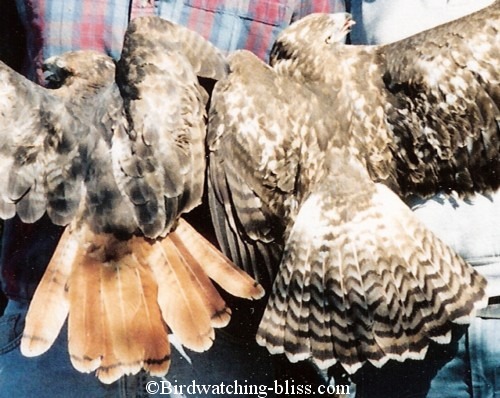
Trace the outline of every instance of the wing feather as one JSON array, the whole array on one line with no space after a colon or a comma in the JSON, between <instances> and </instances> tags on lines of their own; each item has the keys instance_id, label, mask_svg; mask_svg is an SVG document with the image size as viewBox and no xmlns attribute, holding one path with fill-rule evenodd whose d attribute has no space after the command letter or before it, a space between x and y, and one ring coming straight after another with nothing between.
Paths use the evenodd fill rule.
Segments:
<instances>
[{"instance_id":1,"label":"wing feather","mask_svg":"<svg viewBox=\"0 0 500 398\"><path fill-rule=\"evenodd\" d=\"M124 114L128 122L128 128L117 130L114 141L118 151L115 168L121 188L135 206L136 219L147 236L155 236L171 229L179 214L189 211L200 203L203 189L205 168L206 105L208 101L208 95L198 82L197 74L213 77L222 76L225 70L225 62L221 54L202 37L178 25L156 18L140 18L133 21L125 38L123 54L118 66L118 83L124 99ZM199 58L194 59L191 52L200 49ZM201 70L211 66L213 71Z\"/></svg>"},{"instance_id":2,"label":"wing feather","mask_svg":"<svg viewBox=\"0 0 500 398\"><path fill-rule=\"evenodd\" d=\"M500 1L483 10L400 41L380 47L384 59L383 68L384 81L390 102L387 119L397 144L394 151L398 172L398 179L403 191L425 194L434 193L440 189L453 190L463 193L488 189L497 189L500 185L500 82L498 70L500 39Z\"/></svg>"},{"instance_id":3,"label":"wing feather","mask_svg":"<svg viewBox=\"0 0 500 398\"><path fill-rule=\"evenodd\" d=\"M271 94L274 88L278 94L281 90L275 79L274 72L249 52L241 51L230 58L230 73L229 78L216 84L212 98L209 122L208 144L210 149L209 183L211 212L216 226L216 232L223 249L233 260L267 287L273 282L282 249L282 241L280 237L283 232L283 201L293 191L297 169L298 148L295 141L291 143L293 134L284 137L285 142L281 142L281 132L288 128L298 130L297 126L290 126L287 119L265 110L272 108L280 102ZM262 119L267 112L270 121L266 124ZM254 84L250 87L247 82L251 74ZM267 97L266 102L262 101L263 96Z\"/></svg>"},{"instance_id":4,"label":"wing feather","mask_svg":"<svg viewBox=\"0 0 500 398\"><path fill-rule=\"evenodd\" d=\"M355 47L325 44L310 37L312 44L306 48L292 47L316 32L305 21L303 31L284 34L286 50L270 69L245 52L236 53L229 58L229 76L216 84L211 105L208 143L211 151L209 164L212 211L222 246L249 270L262 268L249 249L257 243L269 248L271 242L278 247L280 264L256 339L272 353L285 353L291 362L311 358L322 368L339 362L352 374L368 361L380 367L390 359L422 359L431 340L441 343L449 342L451 323L468 322L478 307L485 305L485 280L422 225L400 199L408 193L430 194L439 188L470 190L486 190L498 186L498 173L486 183L472 181L471 169L494 165L497 160L498 117L494 108L496 72L490 69L470 83L471 94L463 87L464 104L449 95L462 81L452 81L459 73L443 76L432 84L433 73L412 72L403 83L391 86L389 72L400 54L409 56L405 66L411 69L419 62L412 50L422 51L424 62L434 62L424 46L433 46L424 40L394 45L390 55L387 47ZM469 58L467 50L448 55L441 49L437 63L453 56L461 66ZM489 45L485 45L486 64L499 55ZM481 133L472 137L457 127L466 120L465 127ZM445 49L443 35L437 32L440 47ZM351 23L345 15L341 30ZM426 151L423 143L434 150L432 157ZM458 185L467 180L467 172L472 186ZM413 146L406 148L404 139L411 140ZM343 18L330 18L333 25Z\"/></svg>"},{"instance_id":5,"label":"wing feather","mask_svg":"<svg viewBox=\"0 0 500 398\"><path fill-rule=\"evenodd\" d=\"M77 138L85 133L83 129L75 127L71 117L71 111L56 94L29 81L0 62L0 91L1 95L0 106L0 162L3 170L0 179L1 205L1 218L10 218L17 212L24 222L33 222L40 218L47 209L52 219L58 225L66 225L75 213L80 199L81 189L80 184L83 178L83 162L79 155L82 149L82 142Z\"/></svg>"},{"instance_id":6,"label":"wing feather","mask_svg":"<svg viewBox=\"0 0 500 398\"><path fill-rule=\"evenodd\" d=\"M54 283L55 272L49 272L39 286L29 313L22 351L35 356L50 348L69 312L69 351L74 367L83 372L94 372L103 381L109 384L125 374L136 374L142 368L155 375L164 375L168 370L170 355L166 322L187 346L199 350L209 349L215 336L213 328L225 326L230 320L230 311L209 278L213 278L223 288L243 298L261 298L263 289L213 247L179 221L179 216L200 204L204 184L207 92L199 84L197 74L216 79L225 73L225 62L219 52L198 35L156 18L133 22L125 40L124 51L115 73L115 63L108 56L95 52L72 52L50 59L46 67L63 79L58 89L50 90L34 85L0 64L0 140L0 163L6 170L0 177L0 217L11 217L17 212L24 222L33 222L46 211L54 223L71 224L71 233L64 236L51 263L52 269L63 269L63 283ZM44 322L41 309L46 301L61 312L54 322ZM165 237L175 226L178 230ZM74 254L66 259L60 254Z\"/></svg>"}]
</instances>

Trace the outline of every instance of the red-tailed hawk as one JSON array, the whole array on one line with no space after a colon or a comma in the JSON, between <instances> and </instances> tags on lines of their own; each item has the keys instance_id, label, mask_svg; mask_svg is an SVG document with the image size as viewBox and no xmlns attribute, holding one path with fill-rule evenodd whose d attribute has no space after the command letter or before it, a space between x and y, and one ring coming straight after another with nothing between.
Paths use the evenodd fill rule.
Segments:
<instances>
[{"instance_id":1,"label":"red-tailed hawk","mask_svg":"<svg viewBox=\"0 0 500 398\"><path fill-rule=\"evenodd\" d=\"M0 165L0 216L8 219L17 213L24 222L34 222L46 212L55 224L68 225L31 303L21 344L21 351L28 356L38 355L49 349L68 316L69 352L73 366L83 372L95 371L103 382L110 383L122 375L137 373L142 367L154 375L165 375L170 361L169 328L187 348L200 351L210 347L214 338L214 327L222 327L229 321L230 311L210 280L214 280L225 290L240 297L255 298L262 296L262 288L195 232L180 216L197 206L201 201L205 172L206 107L208 95L198 82L197 76L218 79L226 75L226 63L217 50L194 32L158 18L145 18L132 21L125 38L122 57L116 65L109 57L95 52L73 52L49 59L44 66L55 89L49 90L34 84L0 63Z\"/></svg>"},{"instance_id":2,"label":"red-tailed hawk","mask_svg":"<svg viewBox=\"0 0 500 398\"><path fill-rule=\"evenodd\" d=\"M229 75L215 85L209 115L209 163L210 203L220 243L231 258L272 291L256 339L272 353L285 353L291 362L311 358L323 369L339 362L352 374L367 361L381 367L388 359L423 358L431 339L443 344L450 341L452 323L467 323L477 308L485 305L485 279L421 224L405 204L404 199L414 194L425 196L442 190L463 193L494 191L500 184L499 84L500 2L485 10L387 46L348 46L341 43L353 22L349 14L315 14L298 21L279 36L271 55L270 67L248 52L240 51L229 57Z\"/></svg>"}]
</instances>

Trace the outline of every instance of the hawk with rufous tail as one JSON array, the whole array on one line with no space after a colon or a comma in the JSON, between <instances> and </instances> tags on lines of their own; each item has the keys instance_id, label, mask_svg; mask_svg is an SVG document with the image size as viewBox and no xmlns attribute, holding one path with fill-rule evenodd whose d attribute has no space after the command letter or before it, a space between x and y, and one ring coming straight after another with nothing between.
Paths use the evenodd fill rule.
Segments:
<instances>
[{"instance_id":1,"label":"hawk with rufous tail","mask_svg":"<svg viewBox=\"0 0 500 398\"><path fill-rule=\"evenodd\" d=\"M217 80L226 74L226 63L217 50L193 31L154 17L133 20L126 35L121 59L115 64L108 56L95 52L72 52L48 59L44 66L53 89L41 88L0 63L0 162L3 171L0 176L0 216L5 219L17 215L26 223L34 222L46 213L55 224L67 226L31 303L21 344L22 354L29 356L39 355L49 349L67 318L69 352L74 368L83 372L95 371L100 380L109 384L125 374L134 374L144 369L154 375L165 375L170 363L169 330L187 347L199 351L207 350L214 340L214 328L227 325L231 312L210 279L232 294L251 299L263 296L263 289L211 245L179 216L200 204L204 184L205 164L206 108L208 95L198 82L198 76Z\"/></svg>"}]
</instances>

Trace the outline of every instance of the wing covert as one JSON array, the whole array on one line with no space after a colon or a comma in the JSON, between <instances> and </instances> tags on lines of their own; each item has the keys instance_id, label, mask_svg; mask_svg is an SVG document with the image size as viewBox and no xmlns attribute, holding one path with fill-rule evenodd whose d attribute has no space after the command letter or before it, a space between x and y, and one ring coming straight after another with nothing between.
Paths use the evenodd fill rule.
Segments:
<instances>
[{"instance_id":1,"label":"wing covert","mask_svg":"<svg viewBox=\"0 0 500 398\"><path fill-rule=\"evenodd\" d=\"M45 89L28 80L1 63L0 68L1 93L0 110L0 161L3 169L0 178L0 217L9 219L17 212L24 222L34 222L47 211L53 222L60 225L65 225L71 220L80 202L81 188L85 165L85 140L80 139L88 132L81 121L74 118L72 110L55 91Z\"/></svg>"},{"instance_id":2,"label":"wing covert","mask_svg":"<svg viewBox=\"0 0 500 398\"><path fill-rule=\"evenodd\" d=\"M300 144L296 138L298 127L290 124L292 119L283 116L294 111L290 108L284 110L281 105L282 87L277 83L274 71L249 52L239 50L229 58L230 70L228 78L217 83L213 93L210 112L208 144L210 152L209 179L211 210L219 240L227 253L237 263L267 286L272 282L281 253L283 232L286 224L285 203L295 189L298 167ZM278 108L282 114L275 113ZM248 84L250 77L253 84Z\"/></svg>"},{"instance_id":3,"label":"wing covert","mask_svg":"<svg viewBox=\"0 0 500 398\"><path fill-rule=\"evenodd\" d=\"M427 195L445 189L464 193L498 188L500 183L500 92L498 68L500 41L500 3L496 2L483 10L400 41L381 47L385 61L384 79L391 105L387 114L388 122L393 130L396 142L394 155L398 164L398 179L403 191Z\"/></svg>"},{"instance_id":4,"label":"wing covert","mask_svg":"<svg viewBox=\"0 0 500 398\"><path fill-rule=\"evenodd\" d=\"M215 78L221 77L225 72L225 62L219 51L199 35L183 27L155 17L134 19L125 38L123 53L117 69L118 84L124 100L124 114L127 121L126 128L116 130L113 144L117 154L115 162L118 183L133 205L139 226L147 236L156 236L170 230L179 215L192 209L200 203L203 189L205 170L206 107L208 96L204 88L199 84L197 75ZM193 56L192 51L198 51L198 57Z\"/></svg>"}]
</instances>

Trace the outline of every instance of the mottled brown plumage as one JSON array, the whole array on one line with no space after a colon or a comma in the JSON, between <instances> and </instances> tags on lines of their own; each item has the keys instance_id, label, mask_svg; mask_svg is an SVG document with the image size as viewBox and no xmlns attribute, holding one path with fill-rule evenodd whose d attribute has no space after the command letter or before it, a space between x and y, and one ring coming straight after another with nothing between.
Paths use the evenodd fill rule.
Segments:
<instances>
[{"instance_id":1,"label":"mottled brown plumage","mask_svg":"<svg viewBox=\"0 0 500 398\"><path fill-rule=\"evenodd\" d=\"M462 194L495 190L500 185L499 160L499 103L498 74L500 3L496 3L484 11L388 46L347 46L341 43L352 23L349 14L315 14L298 21L279 36L268 67L247 51L236 52L229 59L229 75L215 85L209 117L209 175L211 207L221 244L228 256L272 290L256 339L273 353L285 353L291 361L311 359L324 368L339 362L352 374L367 361L381 367L388 360L423 359L430 341L449 343L452 323L466 323L485 302L485 279L419 222L403 201L409 196L456 190Z\"/></svg>"},{"instance_id":2,"label":"mottled brown plumage","mask_svg":"<svg viewBox=\"0 0 500 398\"><path fill-rule=\"evenodd\" d=\"M200 204L204 182L205 165L206 107L208 96L196 76L218 79L226 74L226 63L218 51L194 32L155 17L133 20L126 35L122 56L117 65L107 56L94 52L73 52L49 59L45 65L53 91L37 86L0 63L0 161L3 171L0 177L0 216L7 219L17 213L24 222L34 222L47 212L53 222L67 227L31 303L20 349L27 356L39 355L50 348L67 318L69 355L75 368L83 372L95 372L103 382L110 383L125 374L135 374L142 368L155 375L165 375L170 362L169 329L190 349L202 351L210 347L214 338L214 327L226 326L231 312L212 283L211 279L230 292L244 298L257 298L263 294L262 288L218 251L179 217Z\"/></svg>"}]
</instances>

